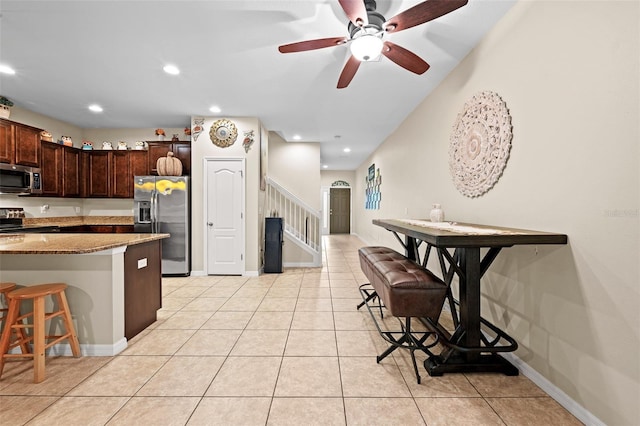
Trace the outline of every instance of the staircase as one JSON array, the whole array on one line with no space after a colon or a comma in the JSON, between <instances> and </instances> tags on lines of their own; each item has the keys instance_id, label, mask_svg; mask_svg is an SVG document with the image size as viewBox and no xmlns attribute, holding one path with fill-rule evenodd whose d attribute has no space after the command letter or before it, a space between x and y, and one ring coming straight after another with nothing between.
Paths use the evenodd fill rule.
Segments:
<instances>
[{"instance_id":1,"label":"staircase","mask_svg":"<svg viewBox=\"0 0 640 426\"><path fill-rule=\"evenodd\" d=\"M321 252L322 252L320 231L321 223L321 217L320 212L310 207L271 178L267 177L266 182L265 217L282 217L284 222L284 227L285 235L292 241L313 257L313 266L321 266L322 262Z\"/></svg>"}]
</instances>

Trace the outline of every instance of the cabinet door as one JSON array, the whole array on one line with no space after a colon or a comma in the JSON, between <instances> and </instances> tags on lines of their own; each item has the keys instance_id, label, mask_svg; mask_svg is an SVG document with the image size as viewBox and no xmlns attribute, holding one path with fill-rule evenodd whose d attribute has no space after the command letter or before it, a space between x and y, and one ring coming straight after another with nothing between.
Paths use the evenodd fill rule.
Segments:
<instances>
[{"instance_id":1,"label":"cabinet door","mask_svg":"<svg viewBox=\"0 0 640 426\"><path fill-rule=\"evenodd\" d=\"M15 124L15 163L21 165L38 167L40 158L39 154L40 146L40 130L38 129L23 125Z\"/></svg>"},{"instance_id":2,"label":"cabinet door","mask_svg":"<svg viewBox=\"0 0 640 426\"><path fill-rule=\"evenodd\" d=\"M142 176L149 175L150 172L149 169L148 151L144 150L133 150L129 152L130 156L131 176Z\"/></svg>"},{"instance_id":3,"label":"cabinet door","mask_svg":"<svg viewBox=\"0 0 640 426\"><path fill-rule=\"evenodd\" d=\"M14 128L12 124L4 120L0 120L0 162L5 163L14 163L14 139L13 130Z\"/></svg>"},{"instance_id":4,"label":"cabinet door","mask_svg":"<svg viewBox=\"0 0 640 426\"><path fill-rule=\"evenodd\" d=\"M150 174L154 175L158 175L156 166L158 158L165 157L172 147L170 143L162 142L148 142L148 162Z\"/></svg>"},{"instance_id":5,"label":"cabinet door","mask_svg":"<svg viewBox=\"0 0 640 426\"><path fill-rule=\"evenodd\" d=\"M64 146L49 142L41 142L40 157L42 189L43 188L42 196L60 196L64 190L62 190L63 150Z\"/></svg>"},{"instance_id":6,"label":"cabinet door","mask_svg":"<svg viewBox=\"0 0 640 426\"><path fill-rule=\"evenodd\" d=\"M179 159L182 162L183 168L182 176L189 176L191 167L191 144L187 142L183 143L173 143L172 150L174 153L175 157Z\"/></svg>"},{"instance_id":7,"label":"cabinet door","mask_svg":"<svg viewBox=\"0 0 640 426\"><path fill-rule=\"evenodd\" d=\"M82 179L80 165L80 150L72 147L63 146L63 160L62 183L62 197L79 197L81 194L81 187Z\"/></svg>"},{"instance_id":8,"label":"cabinet door","mask_svg":"<svg viewBox=\"0 0 640 426\"><path fill-rule=\"evenodd\" d=\"M85 196L90 198L93 197L110 197L111 157L111 151L87 151L84 164L85 170Z\"/></svg>"},{"instance_id":9,"label":"cabinet door","mask_svg":"<svg viewBox=\"0 0 640 426\"><path fill-rule=\"evenodd\" d=\"M119 198L127 198L131 197L133 183L133 179L131 175L130 158L128 151L114 151L112 154L112 168L111 172L113 177L111 190L112 197Z\"/></svg>"}]
</instances>

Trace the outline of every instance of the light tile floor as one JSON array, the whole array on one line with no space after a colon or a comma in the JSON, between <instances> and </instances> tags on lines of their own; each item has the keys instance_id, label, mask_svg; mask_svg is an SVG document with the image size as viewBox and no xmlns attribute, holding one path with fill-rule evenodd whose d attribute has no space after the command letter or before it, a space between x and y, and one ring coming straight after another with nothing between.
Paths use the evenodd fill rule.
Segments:
<instances>
[{"instance_id":1,"label":"light tile floor","mask_svg":"<svg viewBox=\"0 0 640 426\"><path fill-rule=\"evenodd\" d=\"M376 355L388 346L378 335L367 310L355 310L361 299L356 287L367 280L360 271L357 249L363 245L358 238L346 235L325 236L323 268L289 269L282 274L266 274L259 277L196 277L163 279L163 308L158 314L158 321L133 339L126 350L114 357L48 357L45 382L33 385L30 362L9 362L0 381L0 425L12 425L310 425L572 425L581 423L524 376L510 377L494 374L450 374L435 378L429 377L420 365L423 384L417 385L407 351L399 350L376 365Z\"/></svg>"}]
</instances>

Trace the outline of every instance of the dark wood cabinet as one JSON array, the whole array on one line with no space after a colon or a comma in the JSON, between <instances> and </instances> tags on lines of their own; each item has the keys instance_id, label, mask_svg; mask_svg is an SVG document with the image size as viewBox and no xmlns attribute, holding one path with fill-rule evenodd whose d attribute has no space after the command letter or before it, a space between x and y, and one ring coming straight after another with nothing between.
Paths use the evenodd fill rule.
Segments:
<instances>
[{"instance_id":1,"label":"dark wood cabinet","mask_svg":"<svg viewBox=\"0 0 640 426\"><path fill-rule=\"evenodd\" d=\"M111 163L112 151L88 150L90 151L83 151L81 156L82 162L82 171L84 175L83 196L89 198L103 198L110 197L111 181Z\"/></svg>"},{"instance_id":2,"label":"dark wood cabinet","mask_svg":"<svg viewBox=\"0 0 640 426\"><path fill-rule=\"evenodd\" d=\"M156 165L159 158L166 156L168 152L173 152L175 157L181 161L183 166L183 171L182 175L186 176L190 175L191 163L191 143L183 141L179 142L158 142L148 141L148 164L150 174L157 175L157 169Z\"/></svg>"},{"instance_id":3,"label":"dark wood cabinet","mask_svg":"<svg viewBox=\"0 0 640 426\"><path fill-rule=\"evenodd\" d=\"M130 156L128 151L114 151L112 154L112 169L111 196L115 198L128 198L132 196L133 178L131 171Z\"/></svg>"},{"instance_id":4,"label":"dark wood cabinet","mask_svg":"<svg viewBox=\"0 0 640 426\"><path fill-rule=\"evenodd\" d=\"M134 225L76 225L72 226L60 226L60 232L65 233L134 233Z\"/></svg>"},{"instance_id":5,"label":"dark wood cabinet","mask_svg":"<svg viewBox=\"0 0 640 426\"><path fill-rule=\"evenodd\" d=\"M157 317L157 310L161 308L162 302L161 286L162 282L161 271L161 245L159 240L143 244L131 245L127 247L124 257L124 302L125 338L130 339L156 321Z\"/></svg>"},{"instance_id":6,"label":"dark wood cabinet","mask_svg":"<svg viewBox=\"0 0 640 426\"><path fill-rule=\"evenodd\" d=\"M144 176L150 174L149 165L148 155L148 151L144 150L133 150L129 152L130 157L131 173L132 177L135 176Z\"/></svg>"},{"instance_id":7,"label":"dark wood cabinet","mask_svg":"<svg viewBox=\"0 0 640 426\"><path fill-rule=\"evenodd\" d=\"M40 157L41 178L42 186L42 196L61 196L63 192L63 176L62 174L64 169L63 164L63 146L49 142L41 142Z\"/></svg>"},{"instance_id":8,"label":"dark wood cabinet","mask_svg":"<svg viewBox=\"0 0 640 426\"><path fill-rule=\"evenodd\" d=\"M0 119L0 162L10 163L36 167L40 166L40 129L6 120Z\"/></svg>"},{"instance_id":9,"label":"dark wood cabinet","mask_svg":"<svg viewBox=\"0 0 640 426\"><path fill-rule=\"evenodd\" d=\"M80 150L76 148L66 146L62 146L63 159L62 166L62 197L80 197L82 194L82 186L83 176L81 172Z\"/></svg>"},{"instance_id":10,"label":"dark wood cabinet","mask_svg":"<svg viewBox=\"0 0 640 426\"><path fill-rule=\"evenodd\" d=\"M4 120L0 120L0 162L7 163L13 163L15 158L14 148L14 144L15 140L13 132L13 125L9 122Z\"/></svg>"}]
</instances>

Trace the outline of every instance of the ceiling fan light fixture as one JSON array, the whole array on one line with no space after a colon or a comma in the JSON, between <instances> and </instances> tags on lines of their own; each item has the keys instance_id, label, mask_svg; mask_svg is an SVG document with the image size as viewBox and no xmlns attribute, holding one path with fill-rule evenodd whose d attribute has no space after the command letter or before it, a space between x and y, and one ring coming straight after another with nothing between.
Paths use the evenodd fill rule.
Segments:
<instances>
[{"instance_id":1,"label":"ceiling fan light fixture","mask_svg":"<svg viewBox=\"0 0 640 426\"><path fill-rule=\"evenodd\" d=\"M351 52L354 57L360 61L376 61L382 52L383 44L382 40L377 34L362 34L352 40L350 47Z\"/></svg>"}]
</instances>

